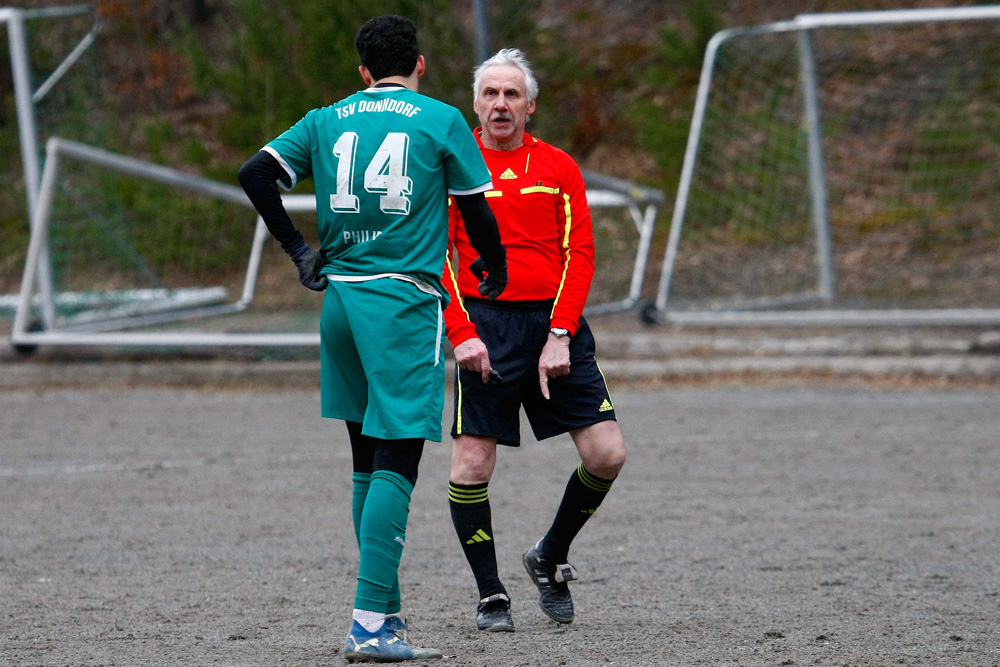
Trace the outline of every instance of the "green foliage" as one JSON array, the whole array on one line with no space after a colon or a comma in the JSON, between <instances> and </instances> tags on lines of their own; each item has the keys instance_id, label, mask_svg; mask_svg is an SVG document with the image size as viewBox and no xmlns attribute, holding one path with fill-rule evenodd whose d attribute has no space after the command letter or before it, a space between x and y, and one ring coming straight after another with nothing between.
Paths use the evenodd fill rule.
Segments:
<instances>
[{"instance_id":1,"label":"green foliage","mask_svg":"<svg viewBox=\"0 0 1000 667\"><path fill-rule=\"evenodd\" d=\"M354 45L356 31L366 20L378 14L395 13L410 17L417 26L422 51L436 54L460 48L461 40L450 14L450 0L388 0L377 3L333 3L326 0L304 0L290 4L271 0L234 0L230 14L219 18L216 40L205 44L190 26L178 40L191 65L191 73L197 91L204 96L220 96L229 107L217 126L221 141L244 152L254 149L283 132L311 109L333 103L363 86L357 70L358 60ZM423 86L432 89L448 78L435 74L432 65Z\"/></svg>"},{"instance_id":2,"label":"green foliage","mask_svg":"<svg viewBox=\"0 0 1000 667\"><path fill-rule=\"evenodd\" d=\"M668 27L660 32L661 41L657 50L655 63L642 77L642 83L648 94L641 97L629 110L636 125L640 147L655 156L664 176L663 188L669 192L675 191L683 159L702 62L707 45L712 36L722 28L721 12L724 8L723 0L684 0L684 13L688 26L686 31Z\"/></svg>"},{"instance_id":3,"label":"green foliage","mask_svg":"<svg viewBox=\"0 0 1000 667\"><path fill-rule=\"evenodd\" d=\"M326 102L338 92L347 90L349 72L335 64L347 59L351 45L346 31L332 29L336 24L356 25L355 19L336 15L340 7L331 7L327 17L316 16L315 3L295 3L279 9L264 0L238 0L232 4L233 17L221 18L216 41L207 44L200 42L198 33L189 31L184 49L190 60L196 90L204 96L219 95L228 104L228 112L217 122L221 141L245 151L263 144L294 123L307 111ZM319 50L319 39L325 28L327 36L326 49ZM309 21L310 30L300 28L303 21ZM316 76L325 70L325 77Z\"/></svg>"},{"instance_id":4,"label":"green foliage","mask_svg":"<svg viewBox=\"0 0 1000 667\"><path fill-rule=\"evenodd\" d=\"M9 88L0 87L0 155L4 156L7 165L2 169L5 186L0 188L0 258L0 293L9 293L15 290L23 264L21 260L28 242L27 209L21 164L19 138L14 108L13 95ZM7 65L9 70L9 64L0 58L0 67Z\"/></svg>"},{"instance_id":5,"label":"green foliage","mask_svg":"<svg viewBox=\"0 0 1000 667\"><path fill-rule=\"evenodd\" d=\"M207 177L231 183L242 160L297 121L310 109L332 103L362 87L353 40L358 27L370 17L388 12L407 16L415 22L428 66L420 91L461 108L471 124L476 120L472 111L471 76L474 65L467 0L376 0L364 3L323 0L229 0L208 3L197 13L185 3L122 3L107 11L97 49L70 71L73 75L56 88L48 112L58 123L58 133L121 153L195 171ZM535 20L544 6L541 0L495 0L489 3L491 49L518 46L533 60L542 88L538 112L530 130L582 157L611 134L630 143L633 117L640 116L644 148L655 154L684 143L688 121L663 115L676 96L683 98L694 89L703 43L718 21L715 0L691 0L686 12L695 36L666 30L652 70L634 66L651 55L646 45L620 43L610 49L606 39L568 40L558 27L539 27ZM117 233L105 228L109 253L151 253L150 265L162 265L169 253L194 255L228 228L209 201L178 202L166 189L113 179L94 183L86 198L121 227ZM24 194L17 172L11 171L16 187L0 190L0 236L13 257L22 257L27 240ZM19 155L16 125L6 87L0 87L4 105L0 112L0 152L6 156ZM581 7L564 18L582 33L600 32L602 13ZM641 79L646 87L669 88L669 95L649 107L628 107ZM65 54L64 41L44 42L45 66L54 66ZM155 219L161 231L133 230L128 226ZM679 62L694 74L676 81ZM192 230L210 223L206 235L198 236ZM245 257L232 254L231 262L242 263ZM151 82L150 73L160 76L160 83ZM88 101L76 102L81 90Z\"/></svg>"},{"instance_id":6,"label":"green foliage","mask_svg":"<svg viewBox=\"0 0 1000 667\"><path fill-rule=\"evenodd\" d=\"M80 288L101 288L152 287L208 284L245 266L252 236L253 214L235 205L179 192L161 185L104 171L82 171L78 164L67 167L63 187L54 202L50 238L50 246L58 284L65 289L72 289L74 279Z\"/></svg>"}]
</instances>

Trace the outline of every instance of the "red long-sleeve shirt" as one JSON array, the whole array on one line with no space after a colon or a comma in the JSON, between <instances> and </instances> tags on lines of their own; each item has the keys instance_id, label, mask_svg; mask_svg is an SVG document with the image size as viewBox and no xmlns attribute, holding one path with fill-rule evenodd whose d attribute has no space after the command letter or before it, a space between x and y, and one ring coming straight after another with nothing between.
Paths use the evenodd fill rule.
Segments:
<instances>
[{"instance_id":1,"label":"red long-sleeve shirt","mask_svg":"<svg viewBox=\"0 0 1000 667\"><path fill-rule=\"evenodd\" d=\"M550 318L552 325L576 333L594 273L594 243L592 225L583 179L579 167L568 154L525 133L523 146L511 151L495 151L482 146L480 127L475 133L491 176L494 189L486 193L487 200L497 219L502 241L506 248L509 277L508 285L498 301L530 301L554 299L554 305ZM478 255L469 242L460 213L453 201L449 207L450 221L449 248L454 247L457 254L457 269L453 270L451 262L445 262L443 281L452 298L445 312L446 333L454 346L478 335L462 304L461 296L480 297L477 280L468 268Z\"/></svg>"}]
</instances>

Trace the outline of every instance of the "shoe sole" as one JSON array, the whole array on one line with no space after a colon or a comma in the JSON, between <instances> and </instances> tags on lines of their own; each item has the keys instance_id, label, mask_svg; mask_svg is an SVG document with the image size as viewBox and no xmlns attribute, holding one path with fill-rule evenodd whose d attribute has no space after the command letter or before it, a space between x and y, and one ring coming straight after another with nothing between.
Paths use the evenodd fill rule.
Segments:
<instances>
[{"instance_id":1,"label":"shoe sole","mask_svg":"<svg viewBox=\"0 0 1000 667\"><path fill-rule=\"evenodd\" d=\"M541 593L540 584L532 567L529 565L527 556L528 552L522 555L522 563L528 575L539 590L540 595ZM539 598L539 605L542 612L553 621L562 624L569 624L573 622L573 617L567 618L554 616L541 604L541 600Z\"/></svg>"},{"instance_id":2,"label":"shoe sole","mask_svg":"<svg viewBox=\"0 0 1000 667\"><path fill-rule=\"evenodd\" d=\"M501 624L497 624L492 626L486 627L478 627L479 631L484 632L506 632L511 633L515 632L515 628L513 625Z\"/></svg>"},{"instance_id":3,"label":"shoe sole","mask_svg":"<svg viewBox=\"0 0 1000 667\"><path fill-rule=\"evenodd\" d=\"M345 653L344 656L349 663L361 662L378 663L403 662L427 660L434 660L441 659L443 656L439 654L424 656L415 656L412 658L387 658L379 656Z\"/></svg>"},{"instance_id":4,"label":"shoe sole","mask_svg":"<svg viewBox=\"0 0 1000 667\"><path fill-rule=\"evenodd\" d=\"M390 660L386 660L382 658L378 658L370 655L345 653L345 657L349 663L364 662L390 662Z\"/></svg>"}]
</instances>

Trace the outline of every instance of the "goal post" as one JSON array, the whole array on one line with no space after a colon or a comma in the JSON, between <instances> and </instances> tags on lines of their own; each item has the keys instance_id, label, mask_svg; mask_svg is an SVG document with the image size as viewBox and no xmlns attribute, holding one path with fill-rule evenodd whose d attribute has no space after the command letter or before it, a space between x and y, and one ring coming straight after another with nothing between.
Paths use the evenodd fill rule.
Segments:
<instances>
[{"instance_id":1,"label":"goal post","mask_svg":"<svg viewBox=\"0 0 1000 667\"><path fill-rule=\"evenodd\" d=\"M29 350L35 346L250 347L318 347L318 296L292 285L292 268L273 243L271 284L288 286L272 289L270 309L249 313L265 264L268 230L240 188L55 136L46 143L46 156L11 336L13 345ZM587 312L613 312L631 308L639 299L657 211L663 197L661 192L590 172L586 174L588 200L599 225L610 229L622 247L599 260L598 273L605 286ZM316 202L314 195L282 195L288 213L314 219ZM40 331L31 326L33 312L52 309ZM629 213L632 234L622 227L622 208ZM616 222L601 219L602 211L617 211ZM168 197L148 191L148 187L167 191ZM620 282L616 269L625 268Z\"/></svg>"},{"instance_id":2,"label":"goal post","mask_svg":"<svg viewBox=\"0 0 1000 667\"><path fill-rule=\"evenodd\" d=\"M85 5L73 5L62 7L28 10L11 7L0 7L0 24L6 25L22 160L29 211L32 215L36 206L41 168L36 106L49 94L56 85L93 44L100 29L100 23L92 7ZM90 20L91 27L40 85L33 92L26 23L32 20L65 18L83 16Z\"/></svg>"},{"instance_id":3,"label":"goal post","mask_svg":"<svg viewBox=\"0 0 1000 667\"><path fill-rule=\"evenodd\" d=\"M665 201L665 194L660 190L639 185L629 181L583 169L582 174L586 185L588 205L591 209L600 270L596 271L585 314L598 315L629 310L639 302L642 294L655 226L659 211ZM619 224L607 225L601 214L608 209L625 209L635 227L634 246L623 241L630 236L622 232Z\"/></svg>"},{"instance_id":4,"label":"goal post","mask_svg":"<svg viewBox=\"0 0 1000 667\"><path fill-rule=\"evenodd\" d=\"M55 128L46 127L44 112L39 119L40 107L60 82L67 78L68 73L92 48L101 27L93 6L78 4L68 6L27 9L12 7L0 7L0 24L6 28L17 127L28 217L27 224L33 219L37 206L42 166L40 137L43 128L50 131ZM79 22L78 34L71 37L64 51L52 58L51 70L43 72L33 70L39 63L33 63L29 26L36 23L50 24ZM51 286L46 284L48 273L48 258L43 252L38 264L43 270L39 279L44 293L51 293ZM17 303L16 294L0 294L0 311L14 309ZM54 312L51 304L44 304L41 313L47 325ZM44 80L33 90L33 78L40 76ZM0 283L5 283L4 276L0 276Z\"/></svg>"},{"instance_id":5,"label":"goal post","mask_svg":"<svg viewBox=\"0 0 1000 667\"><path fill-rule=\"evenodd\" d=\"M801 15L789 21L723 31L712 37L706 51L655 303L650 320L697 325L975 325L1000 323L1000 187L1000 5L962 8Z\"/></svg>"}]
</instances>

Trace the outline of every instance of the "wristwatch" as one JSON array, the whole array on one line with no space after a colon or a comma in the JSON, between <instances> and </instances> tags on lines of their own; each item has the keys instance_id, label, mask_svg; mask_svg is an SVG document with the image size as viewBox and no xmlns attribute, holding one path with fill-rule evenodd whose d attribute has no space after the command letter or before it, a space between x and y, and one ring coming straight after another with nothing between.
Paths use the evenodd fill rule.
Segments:
<instances>
[{"instance_id":1,"label":"wristwatch","mask_svg":"<svg viewBox=\"0 0 1000 667\"><path fill-rule=\"evenodd\" d=\"M552 327L549 331L550 333L559 338L565 337L569 337L570 333L568 329L557 327Z\"/></svg>"}]
</instances>

